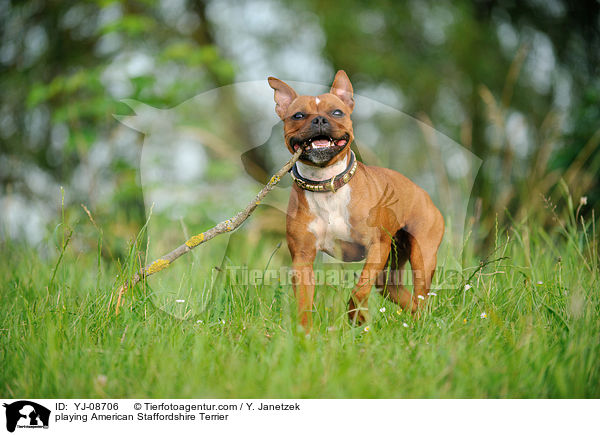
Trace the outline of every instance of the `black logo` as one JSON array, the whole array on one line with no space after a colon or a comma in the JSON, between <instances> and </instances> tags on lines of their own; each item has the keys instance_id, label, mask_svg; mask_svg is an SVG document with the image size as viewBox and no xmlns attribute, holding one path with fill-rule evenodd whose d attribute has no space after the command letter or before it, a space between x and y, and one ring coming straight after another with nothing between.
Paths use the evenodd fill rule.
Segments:
<instances>
[{"instance_id":1,"label":"black logo","mask_svg":"<svg viewBox=\"0 0 600 435\"><path fill-rule=\"evenodd\" d=\"M2 404L6 409L6 427L9 432L14 432L15 428L48 428L50 415L51 411L48 409L34 402L22 400L14 402L11 404Z\"/></svg>"}]
</instances>

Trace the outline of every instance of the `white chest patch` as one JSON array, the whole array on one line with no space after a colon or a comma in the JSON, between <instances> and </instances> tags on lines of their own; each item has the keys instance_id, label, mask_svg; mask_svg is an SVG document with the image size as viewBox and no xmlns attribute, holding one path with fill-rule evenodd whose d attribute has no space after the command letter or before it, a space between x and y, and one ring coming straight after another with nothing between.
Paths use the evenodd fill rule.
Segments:
<instances>
[{"instance_id":1,"label":"white chest patch","mask_svg":"<svg viewBox=\"0 0 600 435\"><path fill-rule=\"evenodd\" d=\"M352 242L349 219L349 207L351 196L351 189L349 185L345 185L335 192L316 192L306 191L304 192L310 211L314 218L308 225L308 230L316 236L316 249L325 252L334 257L339 257L338 246L336 242L341 241Z\"/></svg>"},{"instance_id":2,"label":"white chest patch","mask_svg":"<svg viewBox=\"0 0 600 435\"><path fill-rule=\"evenodd\" d=\"M305 189L304 193L311 214L315 218L308 224L308 230L316 237L316 250L325 252L334 257L341 258L341 253L337 242L342 241L353 242L349 220L349 206L351 198L351 188L347 183L335 192L312 192ZM304 177L313 180L320 181L327 180L343 172L347 166L347 157L330 166L322 168L306 165L301 162L297 163L298 172Z\"/></svg>"}]
</instances>

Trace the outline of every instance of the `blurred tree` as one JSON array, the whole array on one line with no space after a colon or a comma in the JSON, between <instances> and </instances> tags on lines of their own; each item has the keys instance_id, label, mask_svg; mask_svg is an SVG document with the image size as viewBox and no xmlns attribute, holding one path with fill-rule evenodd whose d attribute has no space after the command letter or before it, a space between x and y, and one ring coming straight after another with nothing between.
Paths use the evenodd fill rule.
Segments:
<instances>
[{"instance_id":1,"label":"blurred tree","mask_svg":"<svg viewBox=\"0 0 600 435\"><path fill-rule=\"evenodd\" d=\"M60 206L58 185L68 186L67 199L74 204L85 201L97 218L111 216L112 233L128 238L136 233L145 217L137 171L141 138L118 124L111 115L130 111L119 100L125 98L140 100L152 105L162 107L175 105L205 89L209 89L233 81L233 65L221 56L213 41L202 1L189 5L184 1L158 3L153 1L120 2L105 0L82 2L33 1L3 2L0 6L0 84L3 94L0 110L0 186L0 197L6 200L37 201L53 210Z\"/></svg>"},{"instance_id":2,"label":"blurred tree","mask_svg":"<svg viewBox=\"0 0 600 435\"><path fill-rule=\"evenodd\" d=\"M530 204L542 203L538 194L549 196L562 176L566 179L574 195L588 195L588 211L600 202L598 127L600 100L599 58L600 54L600 5L596 0L566 1L461 0L454 2L377 0L370 2L347 0L335 2L244 1L244 13L259 13L270 4L292 11L284 19L315 17L324 33L323 57L333 67L346 69L358 90L414 115L457 140L484 160L474 191L475 216L482 209L479 232L485 239L492 229L497 214L501 224L508 218L505 209L516 218L548 216ZM0 3L0 82L3 92L0 109L0 203L36 201L54 214L59 204L58 184L68 186L67 197L71 204L87 203L99 221L110 216L110 234L127 238L135 234L144 216L137 170L141 137L117 124L111 115L130 111L118 101L129 97L157 107L171 107L207 89L233 82L235 73L232 60L226 59L215 41L216 31L207 10L217 7L215 2L178 0L121 2L109 0L74 2L32 0ZM287 57L273 54L278 42L293 43L293 28L300 23L290 22L285 42L262 39L256 51L279 61ZM248 133L244 114L231 110L232 135L242 140ZM12 221L25 225L32 207L22 207ZM216 104L236 107L224 99ZM226 3L235 12L238 2ZM234 38L230 43L248 46Z\"/></svg>"}]
</instances>

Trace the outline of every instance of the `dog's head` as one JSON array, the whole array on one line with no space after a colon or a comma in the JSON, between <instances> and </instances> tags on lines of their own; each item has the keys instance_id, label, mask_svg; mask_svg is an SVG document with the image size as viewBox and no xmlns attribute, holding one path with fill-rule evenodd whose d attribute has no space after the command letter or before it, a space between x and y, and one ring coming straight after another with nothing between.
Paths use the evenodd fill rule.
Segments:
<instances>
[{"instance_id":1,"label":"dog's head","mask_svg":"<svg viewBox=\"0 0 600 435\"><path fill-rule=\"evenodd\" d=\"M292 154L301 146L305 151L301 154L300 160L307 164L322 167L328 166L343 158L350 151L350 145L354 138L350 116L354 108L353 91L352 84L344 71L340 70L336 75L329 93L316 96L300 96L288 85L282 81L273 77L268 78L269 85L275 90L274 99L276 103L276 113L284 122L284 133L286 146Z\"/></svg>"}]
</instances>

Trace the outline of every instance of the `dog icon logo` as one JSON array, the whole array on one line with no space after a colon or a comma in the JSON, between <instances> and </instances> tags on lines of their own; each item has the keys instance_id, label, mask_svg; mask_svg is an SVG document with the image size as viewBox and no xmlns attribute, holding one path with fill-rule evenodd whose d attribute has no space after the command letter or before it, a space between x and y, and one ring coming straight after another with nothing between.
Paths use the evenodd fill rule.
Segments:
<instances>
[{"instance_id":1,"label":"dog icon logo","mask_svg":"<svg viewBox=\"0 0 600 435\"><path fill-rule=\"evenodd\" d=\"M8 432L14 432L16 428L43 428L47 429L49 425L49 420L51 411L43 406L31 401L22 400L7 404L2 404L6 409L6 425Z\"/></svg>"}]
</instances>

